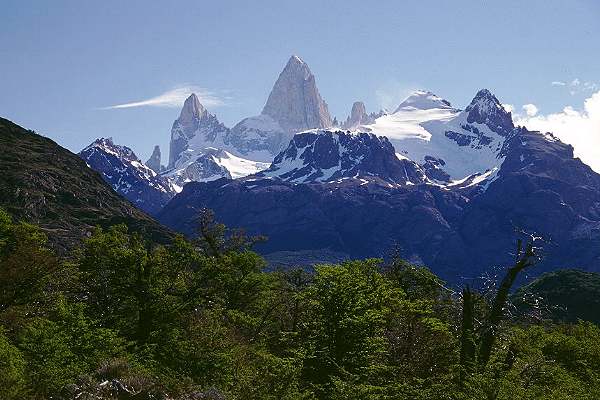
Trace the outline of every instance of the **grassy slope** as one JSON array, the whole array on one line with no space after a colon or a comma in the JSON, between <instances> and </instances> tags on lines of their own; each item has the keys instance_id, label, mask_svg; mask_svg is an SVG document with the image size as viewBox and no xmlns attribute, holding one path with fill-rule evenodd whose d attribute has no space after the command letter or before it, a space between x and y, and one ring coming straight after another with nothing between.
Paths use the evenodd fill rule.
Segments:
<instances>
[{"instance_id":1,"label":"grassy slope","mask_svg":"<svg viewBox=\"0 0 600 400\"><path fill-rule=\"evenodd\" d=\"M132 230L142 232L156 241L165 241L170 236L170 232L116 193L102 179L99 174L92 170L76 155L61 147L51 140L19 126L0 117L0 206L17 219L37 224L46 230L52 242L59 248L68 248L75 244L95 226L107 226L119 223L126 223Z\"/></svg>"}]
</instances>

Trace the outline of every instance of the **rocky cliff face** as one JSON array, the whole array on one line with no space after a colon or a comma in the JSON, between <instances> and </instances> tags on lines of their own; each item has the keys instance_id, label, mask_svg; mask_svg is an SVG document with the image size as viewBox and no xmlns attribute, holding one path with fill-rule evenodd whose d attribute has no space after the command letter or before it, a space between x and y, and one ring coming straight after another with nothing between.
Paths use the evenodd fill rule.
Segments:
<instances>
[{"instance_id":1,"label":"rocky cliff face","mask_svg":"<svg viewBox=\"0 0 600 400\"><path fill-rule=\"evenodd\" d=\"M327 128L331 126L332 122L327 105L323 100L317 88L315 78L306 63L296 56L292 56L276 81L273 88L263 109L261 114L271 116L285 131L293 133L314 128Z\"/></svg>"}]
</instances>

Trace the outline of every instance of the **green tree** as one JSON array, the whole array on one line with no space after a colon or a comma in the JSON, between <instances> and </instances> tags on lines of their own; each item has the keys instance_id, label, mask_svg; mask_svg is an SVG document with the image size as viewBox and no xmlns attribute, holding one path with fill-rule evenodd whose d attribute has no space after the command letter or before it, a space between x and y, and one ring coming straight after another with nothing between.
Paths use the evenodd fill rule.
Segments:
<instances>
[{"instance_id":1,"label":"green tree","mask_svg":"<svg viewBox=\"0 0 600 400\"><path fill-rule=\"evenodd\" d=\"M348 380L365 379L369 373L369 369L382 360L385 350L385 327L394 309L398 307L404 295L402 291L394 286L379 273L380 261L376 260L347 262L339 265L327 265L317 266L313 282L302 295L306 308L301 328L306 355L304 375L309 383L318 387L319 391L326 393L327 388L336 376Z\"/></svg>"},{"instance_id":2,"label":"green tree","mask_svg":"<svg viewBox=\"0 0 600 400\"><path fill-rule=\"evenodd\" d=\"M26 391L26 365L22 354L17 347L11 343L0 327L0 398L8 400L18 399L22 399Z\"/></svg>"},{"instance_id":3,"label":"green tree","mask_svg":"<svg viewBox=\"0 0 600 400\"><path fill-rule=\"evenodd\" d=\"M38 227L25 223L14 223L7 213L0 209L0 312L5 310L12 306L21 306L34 303L49 282L49 277L59 269L60 265L54 253L46 247L47 243L47 237Z\"/></svg>"}]
</instances>

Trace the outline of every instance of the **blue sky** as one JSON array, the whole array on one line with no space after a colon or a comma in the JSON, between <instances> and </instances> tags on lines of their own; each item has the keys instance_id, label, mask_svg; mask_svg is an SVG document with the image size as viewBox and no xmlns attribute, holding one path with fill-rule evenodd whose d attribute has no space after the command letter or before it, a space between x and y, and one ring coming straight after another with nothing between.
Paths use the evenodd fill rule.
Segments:
<instances>
[{"instance_id":1,"label":"blue sky","mask_svg":"<svg viewBox=\"0 0 600 400\"><path fill-rule=\"evenodd\" d=\"M513 105L516 113L548 122L552 115L564 115L563 107L570 106L585 117L584 102L600 89L600 1L375 1L176 1L172 2L122 1L83 2L79 1L21 1L3 0L0 30L0 115L52 138L70 150L77 151L99 136L112 136L116 142L129 145L145 160L155 143L161 145L165 159L171 126L180 111L176 108L152 105L113 109L107 106L148 100L177 88L199 87L213 112L230 127L242 118L259 113L278 74L291 54L297 54L311 66L321 93L338 120L346 117L354 100L363 100L369 110L395 106L412 89L425 88L463 108L480 88L487 87L505 103ZM521 106L534 103L536 112L529 116Z\"/></svg>"}]
</instances>

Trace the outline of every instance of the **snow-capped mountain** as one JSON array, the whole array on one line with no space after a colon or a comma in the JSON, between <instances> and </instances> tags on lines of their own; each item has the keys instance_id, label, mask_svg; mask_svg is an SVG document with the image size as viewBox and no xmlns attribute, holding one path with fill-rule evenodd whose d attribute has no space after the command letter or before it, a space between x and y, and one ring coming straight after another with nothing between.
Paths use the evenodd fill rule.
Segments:
<instances>
[{"instance_id":1,"label":"snow-capped mountain","mask_svg":"<svg viewBox=\"0 0 600 400\"><path fill-rule=\"evenodd\" d=\"M314 130L296 134L286 149L276 156L269 169L256 175L260 177L271 177L290 182L302 183L315 182L334 182L346 179L358 179L364 184L373 181L384 182L389 185L406 185L424 183L427 178L417 164L407 159L400 160L396 155L393 147L387 138L367 133L355 133L339 131L321 130Z\"/></svg>"},{"instance_id":2,"label":"snow-capped mountain","mask_svg":"<svg viewBox=\"0 0 600 400\"><path fill-rule=\"evenodd\" d=\"M380 127L386 120L399 134L395 146L412 140L426 147L421 154L437 156L441 171L455 174L446 181L425 177L424 167L406 158L387 139L366 133L325 130L314 130L296 134L286 149L277 156L268 170L240 179L188 184L158 215L159 220L175 230L192 234L194 217L201 208L209 207L227 225L245 228L249 234L264 234L270 239L258 249L273 261L282 252L297 265L313 261L316 253L323 263L331 256L348 258L383 257L392 249L400 246L403 257L428 266L453 283L461 277L474 277L494 266L510 264L513 260L509 251L517 238L527 239L531 233L547 240L543 246L546 257L535 267L540 272L574 264L597 271L600 255L600 176L572 155L574 149L550 135L513 126L509 115L491 93L484 90L479 92L463 112L432 94L418 94L402 104L394 113L379 118L370 126ZM466 165L460 174L453 169L461 156Z\"/></svg>"},{"instance_id":3,"label":"snow-capped mountain","mask_svg":"<svg viewBox=\"0 0 600 400\"><path fill-rule=\"evenodd\" d=\"M99 138L81 151L79 155L90 167L100 173L104 180L111 185L114 190L129 200L139 208L151 214L156 214L176 193L176 189L169 180L159 175L141 161L130 148L115 144L111 138Z\"/></svg>"},{"instance_id":4,"label":"snow-capped mountain","mask_svg":"<svg viewBox=\"0 0 600 400\"><path fill-rule=\"evenodd\" d=\"M179 117L173 124L171 135L169 168L162 172L163 176L172 180L179 190L186 183L192 181L207 181L217 179L222 177L235 178L252 174L268 167L268 165L259 161L251 160L239 156L240 152L231 141L230 129L220 122L217 117L204 108L195 94L191 94L185 101Z\"/></svg>"},{"instance_id":5,"label":"snow-capped mountain","mask_svg":"<svg viewBox=\"0 0 600 400\"><path fill-rule=\"evenodd\" d=\"M494 95L484 89L479 92L464 111L452 107L449 102L430 92L418 91L409 96L393 113L379 117L373 123L357 126L356 130L370 132L388 137L400 158L408 158L416 162L422 167L429 178L439 183L446 184L455 183L473 176L483 174L490 175L490 171L497 171L504 159L504 145L514 128L510 112L506 111Z\"/></svg>"},{"instance_id":6,"label":"snow-capped mountain","mask_svg":"<svg viewBox=\"0 0 600 400\"><path fill-rule=\"evenodd\" d=\"M185 101L179 116L174 122L171 132L171 136L168 169L174 169L172 168L180 169L185 167L197 157L203 154L204 148L213 147L222 148L228 145L229 134L230 130L222 123L218 119L215 115L208 112L200 102L196 94L192 93Z\"/></svg>"},{"instance_id":7,"label":"snow-capped mountain","mask_svg":"<svg viewBox=\"0 0 600 400\"><path fill-rule=\"evenodd\" d=\"M306 63L296 56L292 56L278 78L260 115L243 119L230 130L203 107L196 95L192 94L185 102L178 119L174 122L171 134L169 169L162 174L171 178L179 186L191 181L204 181L227 177L235 178L253 174L268 167L273 159L281 150L286 148L294 133L311 128L323 128L331 126L331 119L326 104L322 99L317 89L314 76Z\"/></svg>"},{"instance_id":8,"label":"snow-capped mountain","mask_svg":"<svg viewBox=\"0 0 600 400\"><path fill-rule=\"evenodd\" d=\"M175 168L163 173L164 177L172 180L175 185L179 189L187 183L192 181L201 182L209 181L224 178L234 179L253 174L265 169L269 167L269 164L250 160L238 157L221 148L206 147L193 158L186 163L182 163L181 168Z\"/></svg>"}]
</instances>

